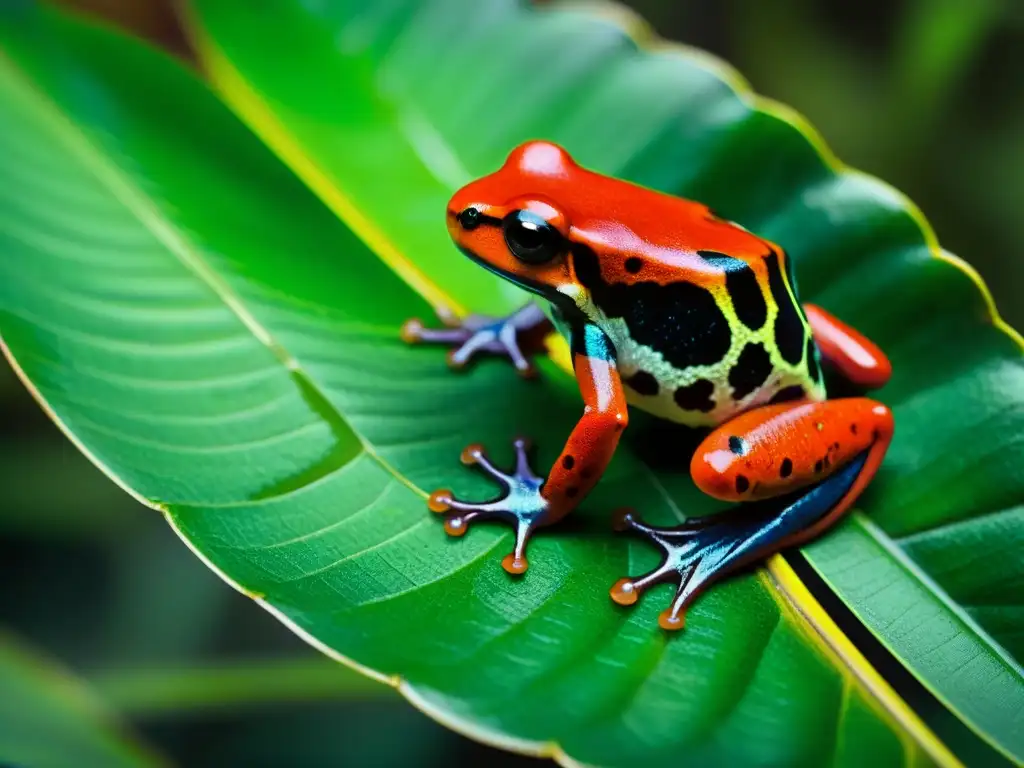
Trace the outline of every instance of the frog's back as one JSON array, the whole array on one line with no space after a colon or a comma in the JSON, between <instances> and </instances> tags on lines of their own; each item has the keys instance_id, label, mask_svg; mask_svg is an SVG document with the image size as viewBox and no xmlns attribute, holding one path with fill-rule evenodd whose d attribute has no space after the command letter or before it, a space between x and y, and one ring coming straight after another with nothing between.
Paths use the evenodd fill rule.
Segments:
<instances>
[{"instance_id":1,"label":"frog's back","mask_svg":"<svg viewBox=\"0 0 1024 768\"><path fill-rule=\"evenodd\" d=\"M824 400L818 360L807 320L798 302L787 257L782 249L739 226L713 215L707 206L582 168L559 146L546 142L528 142L512 152L500 170L461 189L449 204L449 225L456 227L458 213L477 203L490 213L531 205L558 220L558 231L567 239L567 262L544 263L531 270L507 255L499 242L489 251L491 268L507 276L527 271L530 283L562 304L569 300L608 335L615 347L629 402L667 419L697 426L719 424L739 412L775 399L806 397Z\"/></svg>"},{"instance_id":2,"label":"frog's back","mask_svg":"<svg viewBox=\"0 0 1024 768\"><path fill-rule=\"evenodd\" d=\"M818 400L826 398L818 355L806 317L800 305L788 255L782 249L735 224L721 220L700 204L653 193L642 219L625 216L617 233L588 231L585 223L575 232L572 258L577 281L586 291L584 312L606 332L615 345L629 403L661 417L693 426L713 426L757 405L802 397ZM649 223L651 212L674 215L678 228L662 220L656 228Z\"/></svg>"}]
</instances>

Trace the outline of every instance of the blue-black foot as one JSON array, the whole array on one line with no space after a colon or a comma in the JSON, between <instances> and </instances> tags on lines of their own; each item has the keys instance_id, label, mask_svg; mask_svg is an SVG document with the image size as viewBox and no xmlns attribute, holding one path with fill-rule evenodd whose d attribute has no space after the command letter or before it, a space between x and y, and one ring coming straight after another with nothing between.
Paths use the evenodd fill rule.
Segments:
<instances>
[{"instance_id":1,"label":"blue-black foot","mask_svg":"<svg viewBox=\"0 0 1024 768\"><path fill-rule=\"evenodd\" d=\"M403 325L400 334L402 339L408 343L428 343L449 345L454 347L448 354L448 363L454 370L462 370L481 352L508 358L522 377L531 378L537 374L530 357L543 351L543 341L551 326L541 310L533 303L506 317L498 318L482 315L471 315L460 321L453 316L442 315L441 319L447 327L442 329L427 329L419 319L410 319Z\"/></svg>"},{"instance_id":2,"label":"blue-black foot","mask_svg":"<svg viewBox=\"0 0 1024 768\"><path fill-rule=\"evenodd\" d=\"M525 550L529 538L533 531L547 522L551 509L549 503L540 493L544 480L532 471L528 457L529 443L524 439L516 439L514 443L516 455L516 467L512 473L506 473L492 464L481 445L474 443L462 451L461 460L464 465L474 466L486 476L497 481L504 488L504 494L487 502L468 502L455 499L449 489L435 490L429 497L428 506L431 511L446 515L444 527L449 536L459 537L465 534L471 522L483 520L501 520L511 524L516 534L514 550L502 560L502 567L512 575L521 575L528 567Z\"/></svg>"},{"instance_id":3,"label":"blue-black foot","mask_svg":"<svg viewBox=\"0 0 1024 768\"><path fill-rule=\"evenodd\" d=\"M678 526L661 528L645 525L632 510L620 509L613 520L615 530L631 532L661 549L663 557L658 567L640 577L619 579L610 590L611 598L620 605L633 605L650 587L671 582L677 590L670 605L659 617L659 625L666 630L683 629L686 608L712 583L752 563L789 546L802 543L807 532L832 523L827 519L859 475L867 456L865 452L819 484L784 498L750 503L730 512L688 520Z\"/></svg>"}]
</instances>

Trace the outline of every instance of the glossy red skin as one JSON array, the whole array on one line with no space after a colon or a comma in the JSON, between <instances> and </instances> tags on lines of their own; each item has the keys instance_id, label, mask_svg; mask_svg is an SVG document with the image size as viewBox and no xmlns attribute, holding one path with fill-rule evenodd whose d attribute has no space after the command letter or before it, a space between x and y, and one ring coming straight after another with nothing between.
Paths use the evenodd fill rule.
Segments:
<instances>
[{"instance_id":1,"label":"glossy red skin","mask_svg":"<svg viewBox=\"0 0 1024 768\"><path fill-rule=\"evenodd\" d=\"M691 460L691 474L697 486L706 494L725 501L748 501L769 498L792 492L826 477L836 468L876 445L888 444L893 432L892 415L887 407L868 398L859 397L820 402L786 403L764 406L741 414L714 430L698 447ZM742 453L736 453L730 445L730 439L739 437L742 442Z\"/></svg>"},{"instance_id":2,"label":"glossy red skin","mask_svg":"<svg viewBox=\"0 0 1024 768\"><path fill-rule=\"evenodd\" d=\"M667 283L684 279L714 290L724 290L724 274L695 253L699 250L716 251L748 262L761 282L768 280L762 258L771 250L781 252L775 245L717 217L705 205L666 194L582 168L559 146L543 142L530 142L515 149L500 169L467 185L454 194L447 207L447 226L452 239L504 274L554 287L578 284L569 259L560 258L541 266L524 264L510 254L498 227L482 227L466 232L455 217L466 208L475 207L484 215L500 219L514 209L527 209L542 216L572 242L588 246L601 256L602 277L608 282L631 284L640 280ZM643 260L643 268L633 275L623 265L630 257Z\"/></svg>"},{"instance_id":3,"label":"glossy red skin","mask_svg":"<svg viewBox=\"0 0 1024 768\"><path fill-rule=\"evenodd\" d=\"M628 422L628 412L621 381L614 367L606 361L593 357L576 354L573 361L575 372L585 406L584 413L569 437L558 460L553 464L541 494L552 504L545 526L555 522L568 514L599 480L615 452L620 437Z\"/></svg>"},{"instance_id":4,"label":"glossy red skin","mask_svg":"<svg viewBox=\"0 0 1024 768\"><path fill-rule=\"evenodd\" d=\"M519 207L541 214L569 240L615 256L601 261L604 280L628 283L639 279L622 266L630 256L645 260L639 278L667 283L682 280L724 288L723 272L692 253L708 249L747 261L764 281L762 258L774 245L713 215L708 207L590 171L578 165L556 144L529 141L514 150L500 170L471 182L457 192L447 206L447 225L454 241L503 273L555 288L576 283L569 259L560 258L543 265L524 264L509 253L499 227L485 225L468 231L458 222L458 214L472 206L485 215L499 219ZM690 470L699 488L719 499L738 501L776 496L820 479L871 445L871 435L891 433L891 416L878 415L873 408L886 408L867 399L833 400L813 407L785 403L744 413L712 432L695 455ZM557 520L585 496L610 460L627 418L622 386L606 362L577 355L574 365L587 409L550 474L544 493L558 506ZM853 383L874 388L885 383L893 371L881 349L814 304L806 306L807 315L823 357ZM753 452L719 472L724 463L706 461L709 452L726 451L729 436L742 436ZM735 478L739 466L752 487L744 494L736 493ZM787 456L795 464L792 475L779 478L779 462ZM815 473L815 462L827 458L828 465ZM564 470L565 456L572 457L573 470ZM850 434L850 424L858 425L859 435ZM818 422L826 426L822 432L813 427ZM827 450L838 441L841 449ZM589 471L584 479L582 463Z\"/></svg>"},{"instance_id":5,"label":"glossy red skin","mask_svg":"<svg viewBox=\"0 0 1024 768\"><path fill-rule=\"evenodd\" d=\"M833 366L847 381L867 389L878 389L891 378L892 366L883 352L869 339L816 305L804 304L803 306L814 335L815 341L825 360Z\"/></svg>"}]
</instances>

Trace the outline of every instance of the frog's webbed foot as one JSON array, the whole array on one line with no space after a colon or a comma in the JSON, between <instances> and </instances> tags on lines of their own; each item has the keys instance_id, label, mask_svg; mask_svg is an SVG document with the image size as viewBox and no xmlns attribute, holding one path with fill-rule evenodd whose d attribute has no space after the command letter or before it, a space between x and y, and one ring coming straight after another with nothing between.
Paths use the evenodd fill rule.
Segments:
<instances>
[{"instance_id":1,"label":"frog's webbed foot","mask_svg":"<svg viewBox=\"0 0 1024 768\"><path fill-rule=\"evenodd\" d=\"M715 564L721 563L731 547L714 530L715 524L706 518L687 521L679 526L667 528L652 527L642 522L633 510L623 509L617 512L613 520L613 527L618 531L629 531L654 544L662 551L662 560L658 567L636 578L622 578L613 585L609 593L616 603L626 606L634 604L649 589L662 583L672 583L676 588L676 594L669 608L659 616L659 625L666 630L682 629L684 622L684 610L695 598L710 576L718 569Z\"/></svg>"},{"instance_id":2,"label":"frog's webbed foot","mask_svg":"<svg viewBox=\"0 0 1024 768\"><path fill-rule=\"evenodd\" d=\"M639 577L619 579L610 590L611 598L620 605L632 605L651 587L667 582L675 584L676 593L669 607L659 616L659 625L666 630L683 629L685 609L712 583L752 563L787 547L801 543L824 525L831 524L868 458L866 452L817 485L788 496L746 504L747 509L690 519L677 526L661 528L644 524L631 509L618 510L612 523L616 530L630 532L658 547L663 556L659 567Z\"/></svg>"},{"instance_id":3,"label":"frog's webbed foot","mask_svg":"<svg viewBox=\"0 0 1024 768\"><path fill-rule=\"evenodd\" d=\"M550 323L537 305L530 303L507 317L499 318L483 315L471 315L460 321L451 315L442 315L441 319L447 327L442 329L427 329L419 319L410 319L403 325L400 334L402 339L408 343L424 343L443 344L455 347L448 353L448 363L454 370L463 370L478 353L488 353L509 358L521 376L529 378L536 375L536 369L529 357L543 351L543 340L550 328Z\"/></svg>"},{"instance_id":4,"label":"frog's webbed foot","mask_svg":"<svg viewBox=\"0 0 1024 768\"><path fill-rule=\"evenodd\" d=\"M481 520L501 520L511 524L516 534L514 550L502 560L502 567L511 574L520 575L528 568L525 550L529 537L535 529L545 524L551 509L550 503L540 493L544 480L532 471L527 453L530 447L528 441L521 438L515 440L516 466L512 473L506 473L492 464L481 445L473 444L466 447L461 454L461 460L464 465L474 466L486 476L495 480L503 487L504 493L498 498L478 503L455 499L449 489L438 489L429 496L428 506L431 511L446 515L444 527L449 536L459 537L465 534L470 523Z\"/></svg>"}]
</instances>

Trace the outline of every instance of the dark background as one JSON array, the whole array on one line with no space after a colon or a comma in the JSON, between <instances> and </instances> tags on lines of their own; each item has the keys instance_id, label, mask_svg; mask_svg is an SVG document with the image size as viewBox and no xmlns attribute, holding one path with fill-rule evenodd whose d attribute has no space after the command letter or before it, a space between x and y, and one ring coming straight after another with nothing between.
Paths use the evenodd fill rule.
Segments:
<instances>
[{"instance_id":1,"label":"dark background","mask_svg":"<svg viewBox=\"0 0 1024 768\"><path fill-rule=\"evenodd\" d=\"M141 507L110 483L58 432L5 366L0 368L0 481L5 491L0 520L0 622L71 667L119 707L140 733L177 763L192 766L444 765L450 763L518 764L528 761L474 744L434 724L388 690L342 683L293 702L214 704L199 690L170 704L159 686L128 685L140 671L186 670L201 665L318 657L268 614L227 587L181 544L157 513ZM891 182L919 203L945 247L973 263L988 283L1006 320L1024 327L1024 236L1020 223L1024 197L1024 3L989 0L631 0L661 35L709 50L734 64L759 92L791 105L808 117L843 161ZM187 56L167 2L136 0L69 0L69 4L99 12Z\"/></svg>"}]
</instances>

